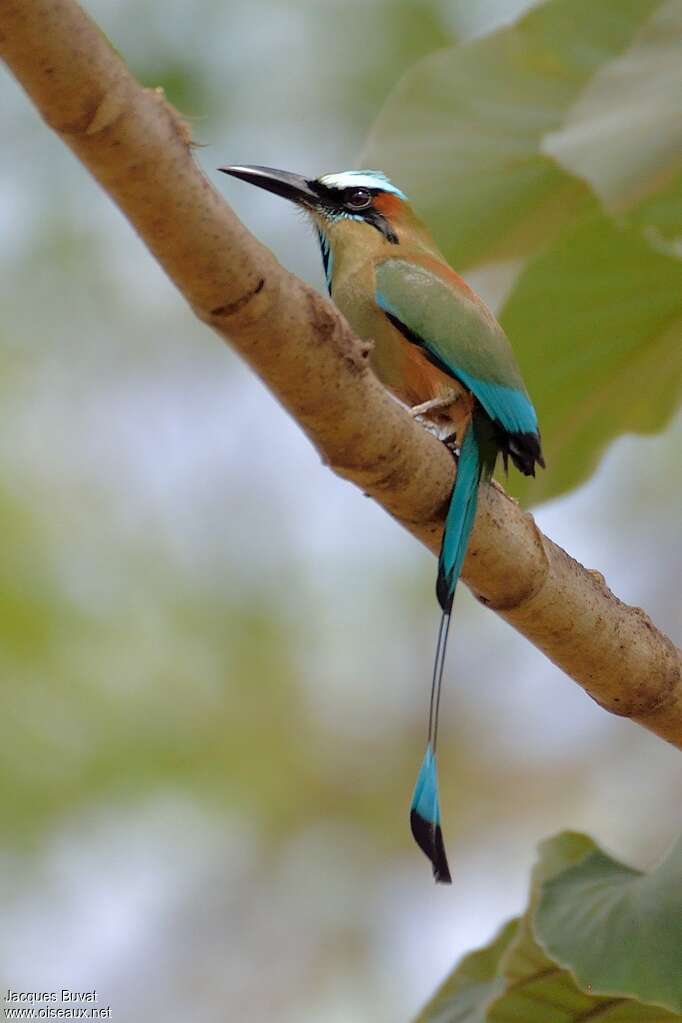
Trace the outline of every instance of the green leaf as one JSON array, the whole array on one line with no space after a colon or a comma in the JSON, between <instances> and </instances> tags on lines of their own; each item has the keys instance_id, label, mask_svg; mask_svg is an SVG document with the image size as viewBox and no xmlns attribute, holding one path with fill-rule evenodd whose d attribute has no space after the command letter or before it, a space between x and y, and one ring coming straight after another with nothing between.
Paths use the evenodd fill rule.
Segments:
<instances>
[{"instance_id":1,"label":"green leaf","mask_svg":"<svg viewBox=\"0 0 682 1023\"><path fill-rule=\"evenodd\" d=\"M681 838L666 858L649 875L630 868L597 849L575 865L549 879L543 884L535 919L536 933L549 955L575 975L580 986L605 995L631 996L682 1013L682 842Z\"/></svg>"},{"instance_id":2,"label":"green leaf","mask_svg":"<svg viewBox=\"0 0 682 1023\"><path fill-rule=\"evenodd\" d=\"M541 501L567 492L590 476L607 445L623 433L654 433L665 427L680 401L682 382L682 126L678 102L682 91L682 5L676 0L658 4L644 0L549 0L516 23L489 36L431 55L403 79L378 119L363 162L387 169L426 212L444 252L458 268L513 259L519 272L501 318L515 350L538 415L548 469L533 481L510 475L510 491L521 500Z\"/></svg>"},{"instance_id":3,"label":"green leaf","mask_svg":"<svg viewBox=\"0 0 682 1023\"><path fill-rule=\"evenodd\" d=\"M529 907L521 920L514 939L508 946L500 960L500 969L504 982L504 988L490 1004L486 1018L490 1020L517 1020L521 1023L562 1023L566 1020L580 1019L583 1014L595 1008L595 1001L589 993L580 991L570 974L560 969L538 944L533 933L532 918L542 882L583 859L595 846L590 837L577 833L567 832L550 841L542 844L540 860L533 870Z\"/></svg>"},{"instance_id":4,"label":"green leaf","mask_svg":"<svg viewBox=\"0 0 682 1023\"><path fill-rule=\"evenodd\" d=\"M666 3L645 23L632 44L622 55L600 68L569 111L561 128L545 137L541 148L569 172L586 179L609 211L622 212L636 207L675 181L676 209L667 206L662 228L669 233L682 232L682 208L679 172L682 168L682 119L680 115L680 98L682 94L682 7L678 0ZM639 215L640 222L646 223L646 217Z\"/></svg>"},{"instance_id":5,"label":"green leaf","mask_svg":"<svg viewBox=\"0 0 682 1023\"><path fill-rule=\"evenodd\" d=\"M546 942L539 944L536 934L537 918L549 894L558 891L563 897L562 906L569 915L569 928L573 918L569 914L581 897L562 887L565 878L582 877L595 858L607 859L590 837L567 831L541 844L539 860L533 871L529 905L522 919L510 921L490 945L465 957L422 1012L416 1023L572 1023L595 1019L616 1023L665 1023L682 1020L682 1016L630 996L635 992L605 991L556 958ZM679 869L670 871L666 883L657 885L645 901L646 907L636 921L637 926L649 924L651 934L679 913L679 896L665 921L647 916L650 910L655 914L666 901L671 878L679 884ZM589 934L575 939L584 961L602 964L603 952L601 937ZM562 936L565 919L558 919L554 933ZM633 874L639 880L642 876L629 870L628 882ZM622 946L630 939L619 934Z\"/></svg>"},{"instance_id":6,"label":"green leaf","mask_svg":"<svg viewBox=\"0 0 682 1023\"><path fill-rule=\"evenodd\" d=\"M444 251L459 269L485 260L525 256L555 236L561 227L594 206L591 192L584 182L561 168L540 149L545 135L560 129L566 115L594 74L629 45L637 29L657 6L652 0L551 0L527 14L520 22L495 34L436 53L418 63L399 83L377 120L362 157L363 165L384 168L405 188L432 225Z\"/></svg>"},{"instance_id":7,"label":"green leaf","mask_svg":"<svg viewBox=\"0 0 682 1023\"><path fill-rule=\"evenodd\" d=\"M501 320L512 341L539 418L547 467L534 481L510 475L509 486L516 497L539 501L569 490L590 475L607 443L625 432L649 433L659 430L669 421L682 395L682 262L654 250L635 228L619 228L606 216L597 216L577 228L525 268L502 312Z\"/></svg>"},{"instance_id":8,"label":"green leaf","mask_svg":"<svg viewBox=\"0 0 682 1023\"><path fill-rule=\"evenodd\" d=\"M518 926L518 920L514 919L508 922L490 944L467 955L444 983L419 1016L416 1023L477 1023L486 1019L485 1010L488 1003L504 986L504 979L497 973L500 958L514 937Z\"/></svg>"},{"instance_id":9,"label":"green leaf","mask_svg":"<svg viewBox=\"0 0 682 1023\"><path fill-rule=\"evenodd\" d=\"M531 885L533 897L538 895L540 886L553 878L569 867L578 863L597 848L596 844L591 837L580 832L566 831L559 834L540 843L539 850L539 858L533 869Z\"/></svg>"}]
</instances>

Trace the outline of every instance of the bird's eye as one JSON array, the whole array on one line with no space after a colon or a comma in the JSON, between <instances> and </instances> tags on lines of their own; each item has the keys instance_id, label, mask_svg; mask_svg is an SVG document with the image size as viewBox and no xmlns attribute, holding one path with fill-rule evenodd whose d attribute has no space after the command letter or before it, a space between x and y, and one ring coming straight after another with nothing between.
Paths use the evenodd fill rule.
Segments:
<instances>
[{"instance_id":1,"label":"bird's eye","mask_svg":"<svg viewBox=\"0 0 682 1023\"><path fill-rule=\"evenodd\" d=\"M372 197L370 191L364 188L356 188L348 190L345 199L345 204L349 207L355 210L364 209L371 205Z\"/></svg>"}]
</instances>

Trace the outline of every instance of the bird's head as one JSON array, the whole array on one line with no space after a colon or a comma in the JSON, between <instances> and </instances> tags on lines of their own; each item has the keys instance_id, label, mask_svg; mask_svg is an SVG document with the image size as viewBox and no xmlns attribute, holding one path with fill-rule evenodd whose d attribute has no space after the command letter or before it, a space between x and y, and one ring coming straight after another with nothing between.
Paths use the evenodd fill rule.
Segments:
<instances>
[{"instance_id":1,"label":"bird's head","mask_svg":"<svg viewBox=\"0 0 682 1023\"><path fill-rule=\"evenodd\" d=\"M218 168L223 172L290 200L311 215L319 230L330 238L341 225L365 224L378 232L386 243L399 244L402 225L413 219L405 194L381 172L366 170L348 171L323 175L315 179L309 179L297 174L260 166L229 166Z\"/></svg>"}]
</instances>

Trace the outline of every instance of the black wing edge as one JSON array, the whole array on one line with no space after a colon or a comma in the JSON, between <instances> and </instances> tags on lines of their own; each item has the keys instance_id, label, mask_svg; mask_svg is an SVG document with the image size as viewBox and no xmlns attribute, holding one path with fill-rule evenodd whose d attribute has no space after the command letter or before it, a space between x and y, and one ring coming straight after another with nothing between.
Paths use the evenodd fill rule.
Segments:
<instances>
[{"instance_id":1,"label":"black wing edge","mask_svg":"<svg viewBox=\"0 0 682 1023\"><path fill-rule=\"evenodd\" d=\"M495 429L497 442L502 453L505 471L507 471L509 457L520 472L527 476L535 477L535 470L536 464L545 469L545 462L541 449L541 439L539 433L521 432L507 432L498 422L493 421Z\"/></svg>"}]
</instances>

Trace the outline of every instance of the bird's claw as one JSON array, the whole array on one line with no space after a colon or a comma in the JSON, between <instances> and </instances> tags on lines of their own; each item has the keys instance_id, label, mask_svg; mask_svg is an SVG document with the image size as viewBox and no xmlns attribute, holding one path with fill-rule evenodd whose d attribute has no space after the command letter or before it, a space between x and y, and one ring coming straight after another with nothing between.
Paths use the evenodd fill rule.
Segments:
<instances>
[{"instance_id":1,"label":"bird's claw","mask_svg":"<svg viewBox=\"0 0 682 1023\"><path fill-rule=\"evenodd\" d=\"M435 398L411 407L409 410L411 417L416 418L432 411L450 407L459 400L459 395L451 392L450 394Z\"/></svg>"}]
</instances>

